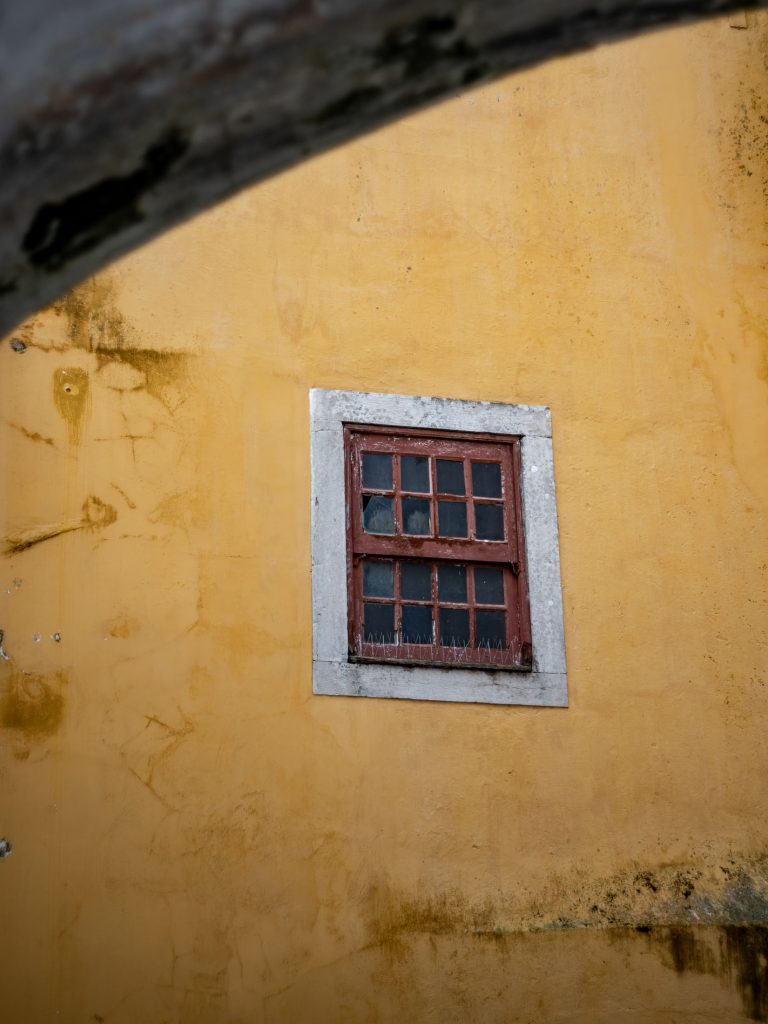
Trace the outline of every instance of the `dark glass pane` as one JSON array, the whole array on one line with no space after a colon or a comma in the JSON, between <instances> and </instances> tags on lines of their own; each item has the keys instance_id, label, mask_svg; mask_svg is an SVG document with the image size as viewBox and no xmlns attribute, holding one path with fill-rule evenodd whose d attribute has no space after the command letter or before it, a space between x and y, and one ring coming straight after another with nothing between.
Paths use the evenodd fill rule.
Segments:
<instances>
[{"instance_id":1,"label":"dark glass pane","mask_svg":"<svg viewBox=\"0 0 768 1024\"><path fill-rule=\"evenodd\" d=\"M429 471L429 461L427 457L401 456L401 490L425 493L430 492Z\"/></svg>"},{"instance_id":2,"label":"dark glass pane","mask_svg":"<svg viewBox=\"0 0 768 1024\"><path fill-rule=\"evenodd\" d=\"M412 643L433 644L432 610L430 606L403 605L402 610L402 639L404 643Z\"/></svg>"},{"instance_id":3,"label":"dark glass pane","mask_svg":"<svg viewBox=\"0 0 768 1024\"><path fill-rule=\"evenodd\" d=\"M395 644L394 621L394 605L373 603L364 603L364 638L365 642Z\"/></svg>"},{"instance_id":4,"label":"dark glass pane","mask_svg":"<svg viewBox=\"0 0 768 1024\"><path fill-rule=\"evenodd\" d=\"M446 537L468 537L466 503L462 502L438 501L439 535Z\"/></svg>"},{"instance_id":5,"label":"dark glass pane","mask_svg":"<svg viewBox=\"0 0 768 1024\"><path fill-rule=\"evenodd\" d=\"M505 622L506 616L503 611L492 611L476 610L476 647L490 647L494 649L500 649L506 647L506 627Z\"/></svg>"},{"instance_id":6,"label":"dark glass pane","mask_svg":"<svg viewBox=\"0 0 768 1024\"><path fill-rule=\"evenodd\" d=\"M467 603L466 567L462 565L443 565L438 567L438 597L441 602Z\"/></svg>"},{"instance_id":7,"label":"dark glass pane","mask_svg":"<svg viewBox=\"0 0 768 1024\"><path fill-rule=\"evenodd\" d=\"M430 504L428 500L413 498L402 498L403 524L403 533L420 536L431 535L431 525Z\"/></svg>"},{"instance_id":8,"label":"dark glass pane","mask_svg":"<svg viewBox=\"0 0 768 1024\"><path fill-rule=\"evenodd\" d=\"M437 459L437 488L440 493L460 495L465 495L464 471L463 462L449 460Z\"/></svg>"},{"instance_id":9,"label":"dark glass pane","mask_svg":"<svg viewBox=\"0 0 768 1024\"><path fill-rule=\"evenodd\" d=\"M471 467L472 471L472 485L474 495L484 497L502 497L501 482L501 468L499 464L493 463L473 463Z\"/></svg>"},{"instance_id":10,"label":"dark glass pane","mask_svg":"<svg viewBox=\"0 0 768 1024\"><path fill-rule=\"evenodd\" d=\"M363 487L380 490L391 490L393 486L392 465L392 458L391 454L363 453L362 458L362 473Z\"/></svg>"},{"instance_id":11,"label":"dark glass pane","mask_svg":"<svg viewBox=\"0 0 768 1024\"><path fill-rule=\"evenodd\" d=\"M504 590L503 573L501 569L495 568L476 567L474 571L475 593L475 601L479 604L504 604Z\"/></svg>"},{"instance_id":12,"label":"dark glass pane","mask_svg":"<svg viewBox=\"0 0 768 1024\"><path fill-rule=\"evenodd\" d=\"M504 540L503 506L475 503L476 537L482 540Z\"/></svg>"},{"instance_id":13,"label":"dark glass pane","mask_svg":"<svg viewBox=\"0 0 768 1024\"><path fill-rule=\"evenodd\" d=\"M402 562L401 567L401 597L406 600L419 600L432 601L432 589L431 566L427 563L420 563Z\"/></svg>"},{"instance_id":14,"label":"dark glass pane","mask_svg":"<svg viewBox=\"0 0 768 1024\"><path fill-rule=\"evenodd\" d=\"M440 616L441 646L466 647L469 643L469 633L468 610L462 609L439 608Z\"/></svg>"},{"instance_id":15,"label":"dark glass pane","mask_svg":"<svg viewBox=\"0 0 768 1024\"><path fill-rule=\"evenodd\" d=\"M369 597L394 597L393 562L371 561L366 560L363 565L363 595Z\"/></svg>"},{"instance_id":16,"label":"dark glass pane","mask_svg":"<svg viewBox=\"0 0 768 1024\"><path fill-rule=\"evenodd\" d=\"M376 495L362 495L363 511L363 525L366 532L380 534L394 534L394 499Z\"/></svg>"}]
</instances>

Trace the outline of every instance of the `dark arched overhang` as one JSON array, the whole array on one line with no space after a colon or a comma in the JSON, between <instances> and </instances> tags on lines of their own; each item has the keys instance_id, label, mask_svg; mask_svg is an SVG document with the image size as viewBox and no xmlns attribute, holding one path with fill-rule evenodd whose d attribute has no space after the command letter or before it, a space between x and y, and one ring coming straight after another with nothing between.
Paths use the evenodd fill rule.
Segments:
<instances>
[{"instance_id":1,"label":"dark arched overhang","mask_svg":"<svg viewBox=\"0 0 768 1024\"><path fill-rule=\"evenodd\" d=\"M3 112L0 155L0 333L116 257L253 182L461 88L542 60L662 25L765 4L768 0L734 4L726 0L316 0L73 0L12 0L0 14L0 92Z\"/></svg>"}]
</instances>

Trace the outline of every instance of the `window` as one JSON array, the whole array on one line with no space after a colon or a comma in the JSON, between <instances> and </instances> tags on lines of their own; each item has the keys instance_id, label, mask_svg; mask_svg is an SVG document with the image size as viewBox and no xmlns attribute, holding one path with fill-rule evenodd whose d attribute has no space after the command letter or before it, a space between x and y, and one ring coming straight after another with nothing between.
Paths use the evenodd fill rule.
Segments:
<instances>
[{"instance_id":1,"label":"window","mask_svg":"<svg viewBox=\"0 0 768 1024\"><path fill-rule=\"evenodd\" d=\"M547 408L388 395L314 390L310 395L312 474L313 687L316 694L565 706L567 695L550 418Z\"/></svg>"},{"instance_id":2,"label":"window","mask_svg":"<svg viewBox=\"0 0 768 1024\"><path fill-rule=\"evenodd\" d=\"M531 648L519 482L520 438L476 437L467 434L347 425L345 431L349 653L352 659L530 671Z\"/></svg>"}]
</instances>

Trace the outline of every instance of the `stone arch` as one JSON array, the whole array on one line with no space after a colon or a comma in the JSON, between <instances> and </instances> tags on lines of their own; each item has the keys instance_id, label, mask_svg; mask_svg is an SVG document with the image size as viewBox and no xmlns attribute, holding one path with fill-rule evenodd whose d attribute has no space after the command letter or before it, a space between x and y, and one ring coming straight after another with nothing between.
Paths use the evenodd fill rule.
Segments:
<instances>
[{"instance_id":1,"label":"stone arch","mask_svg":"<svg viewBox=\"0 0 768 1024\"><path fill-rule=\"evenodd\" d=\"M214 5L177 0L148 6L140 0L74 0L64 9L48 0L27 0L5 12L0 47L5 113L0 153L0 332L6 329L110 261L243 187L308 157L472 84L552 57L659 26L767 3L762 0L573 0L512 0L491 4L475 0L336 0L315 4L300 0L264 0L256 5L229 0Z\"/></svg>"}]
</instances>

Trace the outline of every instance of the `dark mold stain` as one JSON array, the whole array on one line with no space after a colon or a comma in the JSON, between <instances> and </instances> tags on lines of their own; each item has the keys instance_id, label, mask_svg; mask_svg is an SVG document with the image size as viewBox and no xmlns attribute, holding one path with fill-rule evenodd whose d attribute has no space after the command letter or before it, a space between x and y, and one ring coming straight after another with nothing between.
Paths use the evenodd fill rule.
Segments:
<instances>
[{"instance_id":1,"label":"dark mold stain","mask_svg":"<svg viewBox=\"0 0 768 1024\"><path fill-rule=\"evenodd\" d=\"M49 680L41 675L24 672L10 666L0 677L7 682L0 696L0 726L20 733L30 738L43 738L53 735L59 728L62 722L64 709L64 699L62 691L67 681L65 673L57 672Z\"/></svg>"},{"instance_id":2,"label":"dark mold stain","mask_svg":"<svg viewBox=\"0 0 768 1024\"><path fill-rule=\"evenodd\" d=\"M671 967L679 974L691 973L711 975L738 991L745 1017L750 1020L762 1022L768 1021L768 924L744 924L740 925L692 925L647 929L647 941L661 953L664 962L671 961Z\"/></svg>"},{"instance_id":3,"label":"dark mold stain","mask_svg":"<svg viewBox=\"0 0 768 1024\"><path fill-rule=\"evenodd\" d=\"M677 972L710 975L739 994L747 1019L768 1022L768 853L693 864L661 865L627 871L605 879L556 881L550 890L522 905L514 892L474 904L456 890L416 896L394 892L386 883L371 885L363 894L360 910L368 928L368 947L377 947L398 958L409 955L409 942L422 935L433 941L442 936L494 941L505 949L508 942L534 933L575 931L585 929L604 931L612 940L647 944L666 967Z\"/></svg>"},{"instance_id":4,"label":"dark mold stain","mask_svg":"<svg viewBox=\"0 0 768 1024\"><path fill-rule=\"evenodd\" d=\"M58 300L49 308L67 320L69 340L73 346L95 353L100 369L112 362L127 364L144 374L146 391L160 401L172 412L173 403L169 401L168 385L186 377L189 354L185 352L137 348L134 334L126 318L119 308L114 282L109 274L102 273L86 282Z\"/></svg>"},{"instance_id":5,"label":"dark mold stain","mask_svg":"<svg viewBox=\"0 0 768 1024\"><path fill-rule=\"evenodd\" d=\"M96 348L95 350L100 362L111 361L125 363L144 373L146 377L146 391L167 406L167 388L169 384L185 377L189 354L184 352L153 350L155 349L124 348L110 349Z\"/></svg>"},{"instance_id":6,"label":"dark mold stain","mask_svg":"<svg viewBox=\"0 0 768 1024\"><path fill-rule=\"evenodd\" d=\"M190 146L186 135L176 128L171 128L146 150L138 167L127 175L111 177L72 194L59 202L47 202L38 209L21 243L30 263L36 269L52 272L60 269L75 258L97 247L108 238L141 221L144 215L140 207L140 200L167 176L171 169L183 156Z\"/></svg>"},{"instance_id":7,"label":"dark mold stain","mask_svg":"<svg viewBox=\"0 0 768 1024\"><path fill-rule=\"evenodd\" d=\"M9 343L12 350L17 353L23 353L26 351L27 347L26 343L21 339L19 338L12 338Z\"/></svg>"},{"instance_id":8,"label":"dark mold stain","mask_svg":"<svg viewBox=\"0 0 768 1024\"><path fill-rule=\"evenodd\" d=\"M751 178L756 175L755 181L762 192L763 198L768 198L768 117L768 110L764 94L753 88L748 95L745 94L731 121L722 121L720 135L727 137L728 157L740 177Z\"/></svg>"},{"instance_id":9,"label":"dark mold stain","mask_svg":"<svg viewBox=\"0 0 768 1024\"><path fill-rule=\"evenodd\" d=\"M89 351L104 350L123 347L129 344L127 321L118 307L113 280L109 274L103 273L88 280L56 301L50 308L67 319L69 340L73 346Z\"/></svg>"}]
</instances>

